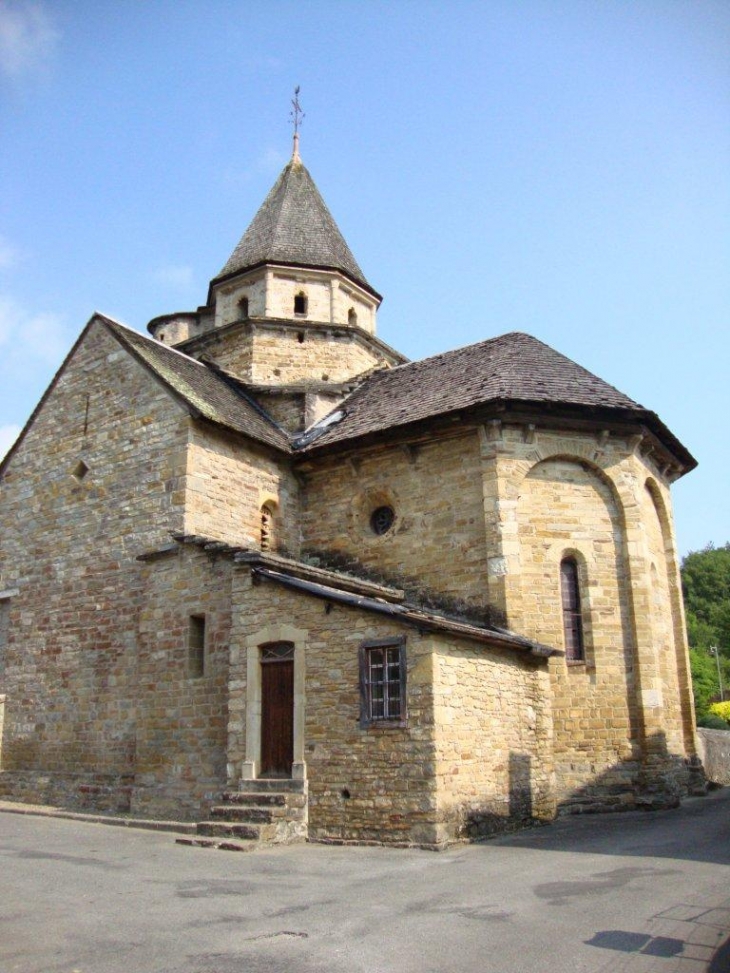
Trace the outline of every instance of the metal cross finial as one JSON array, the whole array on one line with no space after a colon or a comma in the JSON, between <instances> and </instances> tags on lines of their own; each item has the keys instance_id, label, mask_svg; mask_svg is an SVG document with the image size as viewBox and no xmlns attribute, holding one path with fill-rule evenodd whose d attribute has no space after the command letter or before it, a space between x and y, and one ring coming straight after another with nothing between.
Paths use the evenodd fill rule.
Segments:
<instances>
[{"instance_id":1,"label":"metal cross finial","mask_svg":"<svg viewBox=\"0 0 730 973\"><path fill-rule=\"evenodd\" d=\"M301 109L298 96L300 91L300 86L297 85L294 92L294 97L291 102L293 109L290 114L294 128L294 135L292 159L299 162L299 131L305 114Z\"/></svg>"}]
</instances>

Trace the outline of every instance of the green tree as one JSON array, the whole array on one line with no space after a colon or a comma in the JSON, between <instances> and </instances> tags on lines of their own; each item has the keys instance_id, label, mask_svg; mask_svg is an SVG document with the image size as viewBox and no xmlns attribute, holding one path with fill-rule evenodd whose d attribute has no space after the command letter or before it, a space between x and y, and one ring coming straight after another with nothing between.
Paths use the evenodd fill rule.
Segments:
<instances>
[{"instance_id":1,"label":"green tree","mask_svg":"<svg viewBox=\"0 0 730 973\"><path fill-rule=\"evenodd\" d=\"M719 548L710 545L703 550L690 553L682 562L682 575L695 702L698 720L707 714L710 703L720 698L717 662L710 649L718 649L723 683L727 696L730 689L730 542Z\"/></svg>"}]
</instances>

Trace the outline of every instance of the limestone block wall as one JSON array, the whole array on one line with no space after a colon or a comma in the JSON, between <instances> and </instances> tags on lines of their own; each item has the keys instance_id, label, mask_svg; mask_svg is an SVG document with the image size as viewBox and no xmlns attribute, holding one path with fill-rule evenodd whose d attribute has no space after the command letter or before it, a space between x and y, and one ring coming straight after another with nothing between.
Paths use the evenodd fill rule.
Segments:
<instances>
[{"instance_id":1,"label":"limestone block wall","mask_svg":"<svg viewBox=\"0 0 730 973\"><path fill-rule=\"evenodd\" d=\"M228 282L217 287L215 297L215 328L221 327L244 317L241 304L242 299L246 299L248 303L248 316L266 316L266 270L262 268L249 274Z\"/></svg>"},{"instance_id":2,"label":"limestone block wall","mask_svg":"<svg viewBox=\"0 0 730 973\"><path fill-rule=\"evenodd\" d=\"M328 382L335 383L346 382L374 368L389 364L382 353L367 344L367 340L354 329L346 327L329 329L306 321L264 321L260 320L234 322L230 327L210 331L185 351L195 357L205 356L241 380L254 385L281 386Z\"/></svg>"},{"instance_id":3,"label":"limestone block wall","mask_svg":"<svg viewBox=\"0 0 730 973\"><path fill-rule=\"evenodd\" d=\"M521 483L518 516L521 545L521 629L551 645L564 648L559 565L565 556L575 557L578 563L586 659L583 664L557 659L551 665L553 686L556 768L561 799L565 799L598 774L624 778L629 790L640 744L635 701L634 656L625 567L625 542L617 506L609 488L595 472L573 459L544 460L533 467Z\"/></svg>"},{"instance_id":4,"label":"limestone block wall","mask_svg":"<svg viewBox=\"0 0 730 973\"><path fill-rule=\"evenodd\" d=\"M373 296L351 281L334 272L303 268L265 267L216 286L215 299L215 326L220 327L241 318L241 298L247 299L249 316L323 322L335 325L356 325L371 334L375 333L377 302ZM298 294L304 297L305 311L295 313L295 298Z\"/></svg>"},{"instance_id":5,"label":"limestone block wall","mask_svg":"<svg viewBox=\"0 0 730 973\"><path fill-rule=\"evenodd\" d=\"M208 808L219 800L226 783L228 668L231 610L231 560L211 558L194 548L183 546L169 556L143 564L140 569L143 595L139 615L138 687L136 695L135 777L130 811L140 816L195 820L205 816ZM204 651L202 668L190 663L190 617L204 619Z\"/></svg>"},{"instance_id":6,"label":"limestone block wall","mask_svg":"<svg viewBox=\"0 0 730 973\"><path fill-rule=\"evenodd\" d=\"M572 555L578 564L586 659L576 666L559 659L551 663L554 706L557 791L562 804L579 807L596 802L609 806L634 801L639 790L679 792L687 785L685 760L695 755L682 609L667 483L648 452L642 451L642 436L558 432L499 423L481 435L487 540L490 547L489 584L492 601L504 605L510 628L561 648L564 643L559 573L561 558ZM661 540L658 531L656 505L646 490L650 479L662 505ZM663 676L659 660L667 661Z\"/></svg>"},{"instance_id":7,"label":"limestone block wall","mask_svg":"<svg viewBox=\"0 0 730 973\"><path fill-rule=\"evenodd\" d=\"M351 463L343 459L320 460L307 474L302 526L302 544L304 549L325 550L355 558L367 567L391 577L403 576L418 580L427 589L481 605L487 603L487 560L479 447L476 431L468 430L461 435L426 443L408 452L396 446L362 454ZM385 535L375 535L369 521L374 509L389 504L397 515L393 526Z\"/></svg>"},{"instance_id":8,"label":"limestone block wall","mask_svg":"<svg viewBox=\"0 0 730 973\"><path fill-rule=\"evenodd\" d=\"M366 294L345 280L340 280L333 290L333 323L355 325L372 334L376 332L376 316L377 306L370 295Z\"/></svg>"},{"instance_id":9,"label":"limestone block wall","mask_svg":"<svg viewBox=\"0 0 730 973\"><path fill-rule=\"evenodd\" d=\"M434 790L434 734L431 691L433 660L430 641L411 629L354 608L333 605L265 582L253 587L249 572L241 568L234 577L234 613L231 642L231 692L229 708L229 760L233 774L238 777L246 759L246 708L250 685L248 657L260 644L286 637L293 628L299 635L305 673L302 750L309 790L309 838L427 844L436 843L438 818ZM358 650L362 640L406 635L408 702L408 725L400 728L372 727L361 729Z\"/></svg>"},{"instance_id":10,"label":"limestone block wall","mask_svg":"<svg viewBox=\"0 0 730 973\"><path fill-rule=\"evenodd\" d=\"M265 503L275 511L276 547L295 553L299 546L298 511L298 486L285 458L207 426L196 425L191 427L186 470L187 502L185 512L185 532L222 540L234 545L258 548L261 542L261 508Z\"/></svg>"},{"instance_id":11,"label":"limestone block wall","mask_svg":"<svg viewBox=\"0 0 730 973\"><path fill-rule=\"evenodd\" d=\"M250 381L252 354L252 336L251 325L247 322L241 322L222 330L215 329L205 334L200 342L195 342L193 347L185 347L185 353L197 358L204 356L210 359L220 367L243 381Z\"/></svg>"},{"instance_id":12,"label":"limestone block wall","mask_svg":"<svg viewBox=\"0 0 730 973\"><path fill-rule=\"evenodd\" d=\"M0 686L6 697L1 759L4 770L44 771L48 774L128 775L135 763L136 618L140 594L135 556L151 546L169 543L169 532L183 529L184 479L188 417L98 322L93 324L50 393L0 480L0 589L18 592L6 601L8 617L6 663Z\"/></svg>"},{"instance_id":13,"label":"limestone block wall","mask_svg":"<svg viewBox=\"0 0 730 973\"><path fill-rule=\"evenodd\" d=\"M552 723L547 665L490 647L439 638L434 641L434 702L433 717L436 748L435 779L439 816L439 838L444 841L479 837L521 826L535 820L551 820L555 811Z\"/></svg>"},{"instance_id":14,"label":"limestone block wall","mask_svg":"<svg viewBox=\"0 0 730 973\"><path fill-rule=\"evenodd\" d=\"M265 313L267 317L295 318L295 295L304 295L307 311L298 316L304 321L308 320L335 323L333 317L333 293L335 281L331 275L301 270L291 271L274 269L267 272L266 308Z\"/></svg>"},{"instance_id":15,"label":"limestone block wall","mask_svg":"<svg viewBox=\"0 0 730 973\"><path fill-rule=\"evenodd\" d=\"M309 327L303 322L301 328L285 326L278 327L273 324L257 325L254 330L251 357L250 381L254 384L267 385L284 385L301 383L306 381L339 383L348 381L376 367L382 367L385 363L381 354L367 345L348 329L332 330Z\"/></svg>"},{"instance_id":16,"label":"limestone block wall","mask_svg":"<svg viewBox=\"0 0 730 973\"><path fill-rule=\"evenodd\" d=\"M272 419L288 432L295 434L303 432L305 428L306 405L308 397L304 391L285 392L287 391L261 392L257 390L255 394L256 399Z\"/></svg>"}]
</instances>

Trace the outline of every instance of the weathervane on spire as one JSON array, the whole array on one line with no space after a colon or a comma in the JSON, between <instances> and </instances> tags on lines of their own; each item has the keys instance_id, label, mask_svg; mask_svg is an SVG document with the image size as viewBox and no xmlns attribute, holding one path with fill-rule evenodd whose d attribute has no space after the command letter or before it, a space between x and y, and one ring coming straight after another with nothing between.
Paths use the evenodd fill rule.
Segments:
<instances>
[{"instance_id":1,"label":"weathervane on spire","mask_svg":"<svg viewBox=\"0 0 730 973\"><path fill-rule=\"evenodd\" d=\"M300 86L297 85L294 92L294 97L291 102L293 109L290 114L294 128L292 161L299 161L299 131L305 114L301 109L298 96L300 91Z\"/></svg>"}]
</instances>

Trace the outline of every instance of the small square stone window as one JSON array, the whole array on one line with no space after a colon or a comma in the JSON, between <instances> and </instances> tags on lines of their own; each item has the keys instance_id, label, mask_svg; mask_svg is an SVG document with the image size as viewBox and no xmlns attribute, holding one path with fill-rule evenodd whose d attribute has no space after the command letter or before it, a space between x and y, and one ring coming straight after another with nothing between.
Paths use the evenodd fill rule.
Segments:
<instances>
[{"instance_id":1,"label":"small square stone window","mask_svg":"<svg viewBox=\"0 0 730 973\"><path fill-rule=\"evenodd\" d=\"M80 482L85 478L89 471L89 467L85 464L83 460L80 460L73 469L72 474L77 481Z\"/></svg>"}]
</instances>

